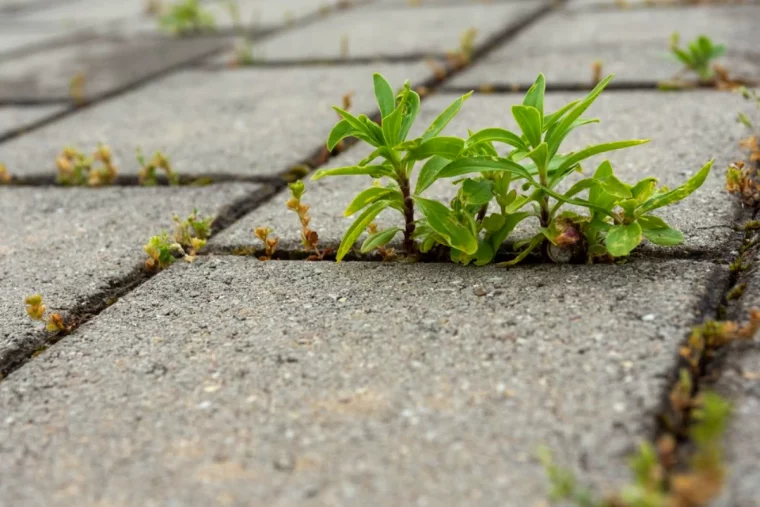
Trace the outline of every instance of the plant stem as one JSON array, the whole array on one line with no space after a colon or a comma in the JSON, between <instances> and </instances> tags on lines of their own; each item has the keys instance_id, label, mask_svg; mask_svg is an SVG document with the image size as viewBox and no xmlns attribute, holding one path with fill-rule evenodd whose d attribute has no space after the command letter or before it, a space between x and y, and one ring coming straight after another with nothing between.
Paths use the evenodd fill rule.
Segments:
<instances>
[{"instance_id":1,"label":"plant stem","mask_svg":"<svg viewBox=\"0 0 760 507\"><path fill-rule=\"evenodd\" d=\"M476 219L477 222L481 224L484 219L487 211L488 205L486 204L479 209ZM502 209L502 214L504 214L504 212Z\"/></svg>"},{"instance_id":2,"label":"plant stem","mask_svg":"<svg viewBox=\"0 0 760 507\"><path fill-rule=\"evenodd\" d=\"M416 253L416 246L412 236L415 229L414 218L414 205L413 200L410 194L410 186L408 177L403 173L399 178L399 186L403 197L405 226L404 233L403 248L407 255L412 255Z\"/></svg>"}]
</instances>

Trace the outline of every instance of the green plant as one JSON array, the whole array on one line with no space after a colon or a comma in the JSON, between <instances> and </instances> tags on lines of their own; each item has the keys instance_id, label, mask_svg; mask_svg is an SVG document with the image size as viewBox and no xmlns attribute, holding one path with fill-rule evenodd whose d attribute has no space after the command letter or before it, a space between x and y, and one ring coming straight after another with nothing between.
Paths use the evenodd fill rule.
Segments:
<instances>
[{"instance_id":1,"label":"green plant","mask_svg":"<svg viewBox=\"0 0 760 507\"><path fill-rule=\"evenodd\" d=\"M65 147L56 159L57 173L57 183L68 186L90 186L94 187L112 184L118 175L118 167L114 164L110 148L106 145L99 144L92 156L88 157L74 147Z\"/></svg>"},{"instance_id":2,"label":"green plant","mask_svg":"<svg viewBox=\"0 0 760 507\"><path fill-rule=\"evenodd\" d=\"M153 271L162 270L175 262L178 258L182 257L190 263L195 257L198 251L206 245L207 240L211 234L211 228L214 217L200 217L196 208L184 221L174 214L175 231L172 238L164 231L159 235L151 237L143 247L148 257L145 263L146 269Z\"/></svg>"},{"instance_id":3,"label":"green plant","mask_svg":"<svg viewBox=\"0 0 760 507\"><path fill-rule=\"evenodd\" d=\"M723 44L716 44L707 36L701 35L695 40L687 44L685 48L679 47L680 40L680 36L678 32L674 32L671 36L670 41L670 49L673 56L679 61L685 65L684 71L689 70L693 72L703 81L709 81L715 76L715 69L712 62L723 55L727 47Z\"/></svg>"},{"instance_id":4,"label":"green plant","mask_svg":"<svg viewBox=\"0 0 760 507\"><path fill-rule=\"evenodd\" d=\"M9 184L12 180L12 176L8 170L7 169L6 165L2 163L0 163L0 185L5 185Z\"/></svg>"},{"instance_id":5,"label":"green plant","mask_svg":"<svg viewBox=\"0 0 760 507\"><path fill-rule=\"evenodd\" d=\"M573 101L551 114L544 113L545 79L541 74L527 93L522 104L513 106L512 113L519 127L519 134L500 128L489 128L473 133L466 139L438 135L460 109L470 93L460 97L438 116L420 138L406 139L419 110L419 96L406 85L396 97L384 77L374 74L375 92L382 116L382 127L363 115L356 117L339 108L335 108L343 119L332 129L327 146L330 150L345 137L353 136L374 146L376 150L357 165L316 171L313 180L327 176L366 175L391 181L387 186L374 185L359 194L345 211L346 217L362 211L345 234L338 251L337 260L344 257L367 226L384 209L396 210L404 217L404 226L379 231L367 240L375 247L385 246L400 232L404 233L403 248L408 256L440 246L449 248L452 260L465 264L473 262L480 265L492 262L499 248L520 222L527 219L538 219L540 230L535 236L514 246L522 250L515 259L503 265L515 265L540 246L549 259L560 262L568 261L580 251L590 260L600 257L626 256L645 238L658 245L670 246L683 242L683 235L650 212L681 200L702 185L713 164L709 162L683 185L673 190L656 187L657 179L650 177L631 185L618 180L609 161L602 162L592 176L576 182L564 193L557 188L570 174L581 171L580 162L595 155L642 144L647 140L616 141L587 147L576 152L559 153L560 145L574 128L599 121L581 117L611 80L612 75L600 82L584 99ZM448 206L421 196L437 180L456 178L457 194ZM512 149L506 156L499 156L493 143L503 143ZM410 184L416 163L426 161L418 173L413 193ZM562 209L567 205L588 209L588 216ZM583 192L589 193L586 199L576 197ZM415 210L420 210L422 218L415 218ZM488 213L492 203L498 211Z\"/></svg>"},{"instance_id":6,"label":"green plant","mask_svg":"<svg viewBox=\"0 0 760 507\"><path fill-rule=\"evenodd\" d=\"M151 237L148 242L142 247L149 258L145 262L146 269L150 271L156 271L164 269L175 262L178 255L184 255L184 251L181 245L172 240L165 231L160 235Z\"/></svg>"},{"instance_id":7,"label":"green plant","mask_svg":"<svg viewBox=\"0 0 760 507\"><path fill-rule=\"evenodd\" d=\"M264 261L271 260L275 253L279 242L279 238L272 236L272 230L268 227L258 227L254 229L254 233L257 238L261 240L265 247L265 254L258 259Z\"/></svg>"},{"instance_id":8,"label":"green plant","mask_svg":"<svg viewBox=\"0 0 760 507\"><path fill-rule=\"evenodd\" d=\"M30 318L36 321L41 321L45 322L47 331L52 332L67 331L69 328L62 316L58 313L53 313L46 316L46 307L40 294L25 297L25 308L27 313Z\"/></svg>"},{"instance_id":9,"label":"green plant","mask_svg":"<svg viewBox=\"0 0 760 507\"><path fill-rule=\"evenodd\" d=\"M738 89L744 99L748 101L753 102L758 109L760 109L760 93L753 89L752 90L743 86ZM752 130L755 128L753 124L745 113L741 112L737 114L737 121L741 122L748 128Z\"/></svg>"},{"instance_id":10,"label":"green plant","mask_svg":"<svg viewBox=\"0 0 760 507\"><path fill-rule=\"evenodd\" d=\"M159 26L164 30L171 33L181 35L215 28L215 23L214 16L209 12L202 8L199 0L180 0L168 6L167 12L159 18Z\"/></svg>"},{"instance_id":11,"label":"green plant","mask_svg":"<svg viewBox=\"0 0 760 507\"><path fill-rule=\"evenodd\" d=\"M137 160L141 167L138 176L138 181L141 186L153 186L157 185L157 170L163 170L170 185L179 185L179 175L173 169L170 163L169 158L160 151L156 152L151 160L147 162L142 153L141 149L137 148Z\"/></svg>"},{"instance_id":12,"label":"green plant","mask_svg":"<svg viewBox=\"0 0 760 507\"><path fill-rule=\"evenodd\" d=\"M322 260L330 251L330 249L320 250L318 245L319 241L319 237L318 233L310 228L311 217L308 213L310 206L302 203L301 199L306 191L304 183L299 180L288 185L291 193L291 197L286 203L287 208L295 212L298 216L301 227L301 238L302 244L306 249L315 252L307 259L312 260Z\"/></svg>"}]
</instances>

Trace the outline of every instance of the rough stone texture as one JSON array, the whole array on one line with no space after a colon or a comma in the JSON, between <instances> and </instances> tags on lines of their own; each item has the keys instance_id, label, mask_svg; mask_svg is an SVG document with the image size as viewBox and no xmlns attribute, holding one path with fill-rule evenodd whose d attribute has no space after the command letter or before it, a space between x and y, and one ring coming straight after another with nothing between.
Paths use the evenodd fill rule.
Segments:
<instances>
[{"instance_id":1,"label":"rough stone texture","mask_svg":"<svg viewBox=\"0 0 760 507\"><path fill-rule=\"evenodd\" d=\"M313 24L269 38L255 45L254 49L261 59L274 61L303 60L334 60L344 58L373 58L402 57L412 55L441 55L448 51L456 51L459 47L460 34L471 27L477 29L476 45L480 45L493 36L528 19L546 4L542 1L535 1L438 8L413 9L405 8L376 10L364 9L354 9L337 13ZM347 41L347 55L342 52L342 39ZM394 36L389 37L389 29Z\"/></svg>"},{"instance_id":2,"label":"rough stone texture","mask_svg":"<svg viewBox=\"0 0 760 507\"><path fill-rule=\"evenodd\" d=\"M724 190L724 170L731 161L742 157L736 141L746 134L743 127L734 120L741 99L732 94L701 91L685 94L666 94L658 92L603 93L586 115L601 118L601 123L580 128L568 137L562 150L570 151L607 141L643 138L654 139L650 144L607 154L622 181L633 182L648 176L657 176L662 184L672 188L682 183L711 158L715 158L714 170L702 188L677 205L660 210L656 213L686 235L685 244L675 248L651 247L656 251L672 254L697 251L726 252L735 237L733 227L736 205ZM354 218L343 218L343 211L357 193L371 184L369 177L344 177L308 182L304 201L311 204L312 226L319 233L323 246L335 247ZM288 194L284 192L243 219L214 240L215 245L230 248L259 243L250 232L254 226L271 226L281 238L281 249L301 248L297 218L283 206ZM468 127L473 130L494 126L515 129L509 106L522 101L522 95L475 95L466 102L462 110L444 132L453 135L466 136ZM420 133L457 96L437 93L424 101L416 127ZM331 166L353 165L369 151L357 146L330 162ZM549 93L545 99L548 112L582 95ZM442 181L427 194L446 202L454 196L454 187ZM379 226L402 225L400 214L390 212L378 220ZM513 234L515 238L522 239L536 232L537 223L526 223ZM591 174L603 157L599 156L584 165L587 174Z\"/></svg>"},{"instance_id":3,"label":"rough stone texture","mask_svg":"<svg viewBox=\"0 0 760 507\"><path fill-rule=\"evenodd\" d=\"M251 258L211 257L160 274L0 383L0 501L13 499L13 505L129 504L138 505L466 505L533 506L545 499L546 479L533 454L543 444L554 450L558 462L582 471L581 476L603 490L628 479L626 458L653 429L663 390L675 365L677 345L697 318L702 299L727 277L727 269L710 263L679 262L636 263L620 266L532 266L507 271L499 268L468 269L449 265L357 263L262 263Z\"/></svg>"},{"instance_id":4,"label":"rough stone texture","mask_svg":"<svg viewBox=\"0 0 760 507\"><path fill-rule=\"evenodd\" d=\"M42 106L0 106L0 138L13 132L22 130L28 126L64 110L67 106L59 105L44 105Z\"/></svg>"},{"instance_id":5,"label":"rough stone texture","mask_svg":"<svg viewBox=\"0 0 760 507\"><path fill-rule=\"evenodd\" d=\"M604 74L615 73L617 83L642 82L652 83L671 78L682 68L681 64L667 56L671 32L679 31L684 44L702 34L708 35L717 43L726 43L729 49L726 55L718 61L731 71L731 76L760 78L760 61L756 49L760 43L760 33L756 28L756 21L760 16L760 5L741 6L695 6L678 8L586 11L569 11L559 10L544 18L490 54L467 71L447 82L447 86L478 87L484 85L529 85L541 71L546 74L548 84L566 85L591 84L593 61L602 61Z\"/></svg>"},{"instance_id":6,"label":"rough stone texture","mask_svg":"<svg viewBox=\"0 0 760 507\"><path fill-rule=\"evenodd\" d=\"M82 40L0 62L0 101L49 99L70 100L74 97L78 100L93 100L106 93L121 89L179 64L201 58L230 45L226 39L212 37L194 38L161 38L149 35L145 36L102 35L94 39ZM75 76L83 76L84 84L81 91L72 92L71 83Z\"/></svg>"},{"instance_id":7,"label":"rough stone texture","mask_svg":"<svg viewBox=\"0 0 760 507\"><path fill-rule=\"evenodd\" d=\"M125 174L135 174L139 169L134 153L139 146L147 153L160 149L170 156L179 172L187 174L229 173L274 177L300 162L322 146L338 117L330 105L339 104L344 93L354 91L352 111L371 113L377 108L372 88L372 72L381 72L395 85L401 85L406 78L417 84L430 76L429 67L422 63L355 66L344 68L296 68L248 69L222 72L190 71L178 73L129 93L87 109L35 132L34 136L17 139L0 145L0 158L24 175L52 172L55 156L63 146L73 144L89 150L99 142L110 144Z\"/></svg>"},{"instance_id":8,"label":"rough stone texture","mask_svg":"<svg viewBox=\"0 0 760 507\"><path fill-rule=\"evenodd\" d=\"M152 236L172 226L172 214L187 216L195 206L205 215L217 214L222 206L255 190L257 186L237 184L196 188L113 188L95 189L31 188L13 187L0 189L0 286L0 313L3 317L0 327L0 371L21 351L34 350L44 342L43 324L34 322L26 316L23 302L26 295L42 293L50 311L66 311L82 300L108 288L111 281L126 277L146 258L141 246Z\"/></svg>"}]
</instances>

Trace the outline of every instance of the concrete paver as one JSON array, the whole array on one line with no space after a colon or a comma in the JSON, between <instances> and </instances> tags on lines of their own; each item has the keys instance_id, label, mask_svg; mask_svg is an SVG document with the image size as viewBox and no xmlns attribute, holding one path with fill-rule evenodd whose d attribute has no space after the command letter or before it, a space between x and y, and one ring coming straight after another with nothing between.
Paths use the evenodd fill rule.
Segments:
<instances>
[{"instance_id":1,"label":"concrete paver","mask_svg":"<svg viewBox=\"0 0 760 507\"><path fill-rule=\"evenodd\" d=\"M67 311L84 299L108 288L111 282L127 276L146 258L142 248L149 238L164 229L173 230L172 215L187 216L196 206L205 216L218 213L222 206L256 190L257 186L236 184L197 188L122 188L84 189L0 187L0 228L3 232L0 241L0 313L3 317L0 327L0 373L14 359L43 345L43 324L31 321L26 315L23 303L26 295L42 293L50 311Z\"/></svg>"},{"instance_id":2,"label":"concrete paver","mask_svg":"<svg viewBox=\"0 0 760 507\"><path fill-rule=\"evenodd\" d=\"M719 60L735 77L760 78L760 63L756 51L760 38L755 27L755 21L760 15L760 5L732 6L702 6L677 8L585 11L557 10L519 34L465 72L447 82L447 86L472 87L487 85L529 85L539 72L545 72L548 85L592 85L592 62L601 61L605 74L616 73L618 83L653 83L671 78L682 68L681 64L668 56L670 35L676 31L680 32L683 44L702 34L708 35L717 43L725 43L728 47L727 55Z\"/></svg>"},{"instance_id":3,"label":"concrete paver","mask_svg":"<svg viewBox=\"0 0 760 507\"><path fill-rule=\"evenodd\" d=\"M20 131L33 124L46 118L61 112L66 109L66 105L43 105L39 106L0 106L0 138L13 132Z\"/></svg>"},{"instance_id":4,"label":"concrete paver","mask_svg":"<svg viewBox=\"0 0 760 507\"><path fill-rule=\"evenodd\" d=\"M82 111L76 115L36 131L33 136L23 137L0 145L0 157L19 174L42 174L54 171L55 156L66 145L94 146L98 141L111 145L124 174L135 174L139 170L134 151L140 146L147 154L160 149L170 156L176 169L185 174L233 173L250 176L275 177L309 156L324 143L337 117L331 106L340 105L343 94L354 91L352 111L371 113L377 108L372 89L372 72L380 72L399 85L408 77L414 84L430 78L430 69L424 64L401 64L367 65L336 68L254 68L222 72L194 71L179 72L134 91Z\"/></svg>"},{"instance_id":5,"label":"concrete paver","mask_svg":"<svg viewBox=\"0 0 760 507\"><path fill-rule=\"evenodd\" d=\"M727 267L704 262L637 262L621 266L544 266L470 269L449 265L420 264L261 262L250 258L208 257L159 274L0 383L0 490L0 499L14 499L14 505L93 503L155 505L464 505L531 506L545 498L546 480L533 455L540 444L553 448L558 462L580 470L582 478L605 490L628 479L626 457L652 430L663 392L676 363L676 349L703 306L727 276Z\"/></svg>"},{"instance_id":6,"label":"concrete paver","mask_svg":"<svg viewBox=\"0 0 760 507\"><path fill-rule=\"evenodd\" d=\"M254 50L266 61L335 60L350 58L389 58L415 56L436 56L459 49L460 35L470 28L478 29L475 44L479 46L492 37L531 18L547 4L542 1L466 5L468 6L416 9L407 8L387 9L353 9L340 12L295 31L289 31L264 40L254 46ZM394 34L388 38L389 29Z\"/></svg>"},{"instance_id":7,"label":"concrete paver","mask_svg":"<svg viewBox=\"0 0 760 507\"><path fill-rule=\"evenodd\" d=\"M601 123L580 128L569 136L562 150L578 150L590 144L626 139L651 138L652 142L646 145L607 154L621 180L632 183L648 176L657 176L662 184L672 188L682 183L711 158L715 158L714 170L702 188L677 205L663 209L657 214L683 232L686 239L684 245L674 248L651 247L656 251L673 253L702 252L727 252L735 242L734 221L737 210L736 202L724 191L724 169L742 154L736 142L745 134L744 127L735 121L736 111L743 107L742 99L733 94L700 91L686 94L667 94L656 92L607 93L600 96L586 115L601 118ZM323 247L336 247L354 217L343 217L343 212L355 195L372 183L369 177L343 177L309 181L304 202L311 204L312 228L319 233ZM213 244L227 249L259 243L250 232L256 226L271 226L280 237L282 250L301 249L298 222L293 213L286 210L287 190L255 211L214 239ZM516 128L510 112L511 105L522 102L522 94L476 95L467 101L459 114L444 131L452 135L467 136L467 130L496 126L512 129ZM424 101L416 126L420 133L457 96L437 93ZM353 148L330 162L331 166L353 165L366 155L368 150ZM582 94L549 93L546 99L546 107L549 112ZM454 187L444 181L426 194L447 203L454 195ZM515 231L514 238L522 239L537 232L537 224L525 221L525 226ZM377 221L380 227L401 225L401 216L396 213L389 213ZM591 174L603 157L599 156L583 166L587 174Z\"/></svg>"}]
</instances>

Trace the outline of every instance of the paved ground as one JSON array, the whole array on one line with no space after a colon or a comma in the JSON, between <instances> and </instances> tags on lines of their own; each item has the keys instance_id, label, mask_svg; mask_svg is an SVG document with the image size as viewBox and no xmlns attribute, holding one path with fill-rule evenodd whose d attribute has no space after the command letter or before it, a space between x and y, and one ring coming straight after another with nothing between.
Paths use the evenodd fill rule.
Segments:
<instances>
[{"instance_id":1,"label":"paved ground","mask_svg":"<svg viewBox=\"0 0 760 507\"><path fill-rule=\"evenodd\" d=\"M730 46L723 64L746 80L760 80L760 4L705 5L631 1L625 10L606 0L376 1L240 0L241 22L251 35L255 66L231 68L235 24L223 2L204 2L216 16L218 31L174 38L161 33L142 2L113 0L0 0L0 160L15 178L0 194L0 506L75 505L261 505L546 506L547 481L535 453L542 445L599 492L611 492L631 480L626 460L642 440L652 440L679 367L678 351L694 324L723 312L739 320L760 303L760 278L742 224L755 215L724 192L723 170L743 155L737 141L746 134L735 113L753 111L738 95L708 88L663 94L655 86L680 68L661 57L674 30L687 39L703 32ZM484 126L512 127L510 108L539 71L548 75L547 107L556 108L591 87L594 60L619 77L590 111L603 120L568 139L570 150L608 139L651 138L652 143L610 156L625 181L654 174L665 185L677 185L713 157L717 167L699 192L661 215L685 233L686 243L670 250L646 243L626 262L615 265L527 265L516 268L468 268L442 263L382 263L371 257L352 262L260 261L247 254L262 247L251 231L259 225L275 228L282 258L303 258L297 219L284 205L295 166L350 166L369 152L357 145L327 160L323 146L336 117L330 106L352 92L352 111L375 114L371 72L434 89L421 106L419 129L464 90L479 89L446 131L456 136ZM757 345L744 343L720 353L701 381L735 403L726 442L729 479L718 506L760 507L760 429L760 356ZM143 243L194 208L219 217L209 247L192 263L179 262L155 276L144 271ZM111 145L122 175L114 186L97 189L55 186L55 156L67 144L91 151L100 141ZM347 225L343 210L366 179L307 182L307 201L323 246L336 247ZM183 179L179 187L140 188L135 150L165 150ZM51 336L25 315L23 297L42 292L50 309L78 320L69 336ZM466 29L476 28L472 65L443 78L436 75ZM450 184L438 183L427 194L444 202L452 197ZM733 275L728 265L741 254L749 269ZM527 222L514 234L518 240L536 232L537 225ZM728 291L742 285L743 296L728 300Z\"/></svg>"}]
</instances>

